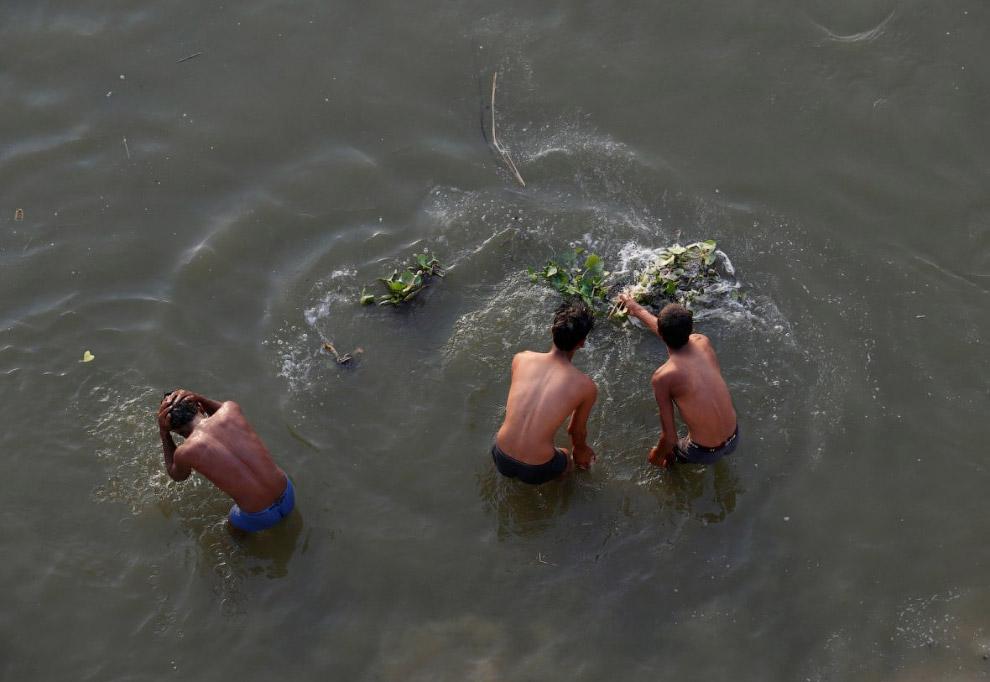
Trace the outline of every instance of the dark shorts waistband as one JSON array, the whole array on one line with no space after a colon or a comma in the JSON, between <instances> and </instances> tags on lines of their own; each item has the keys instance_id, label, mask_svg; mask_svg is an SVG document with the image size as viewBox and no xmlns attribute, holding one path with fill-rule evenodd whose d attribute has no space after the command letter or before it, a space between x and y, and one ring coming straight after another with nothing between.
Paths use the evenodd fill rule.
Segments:
<instances>
[{"instance_id":1,"label":"dark shorts waistband","mask_svg":"<svg viewBox=\"0 0 990 682\"><path fill-rule=\"evenodd\" d=\"M686 437L679 440L674 450L676 461L684 463L711 464L729 455L736 449L739 439L739 429L737 425L732 435L719 446L712 448L698 445Z\"/></svg>"},{"instance_id":2,"label":"dark shorts waistband","mask_svg":"<svg viewBox=\"0 0 990 682\"><path fill-rule=\"evenodd\" d=\"M554 448L554 455L547 462L537 465L525 463L512 457L503 451L493 442L491 452L493 460L498 471L509 478L515 478L525 483L536 485L541 484L559 477L567 469L568 459L567 454L558 448Z\"/></svg>"}]
</instances>

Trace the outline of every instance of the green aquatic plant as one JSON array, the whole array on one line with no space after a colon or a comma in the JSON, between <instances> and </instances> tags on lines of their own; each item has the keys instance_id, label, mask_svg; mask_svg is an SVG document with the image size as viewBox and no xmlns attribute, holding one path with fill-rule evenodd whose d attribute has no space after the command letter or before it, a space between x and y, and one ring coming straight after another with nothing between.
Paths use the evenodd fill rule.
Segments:
<instances>
[{"instance_id":1,"label":"green aquatic plant","mask_svg":"<svg viewBox=\"0 0 990 682\"><path fill-rule=\"evenodd\" d=\"M545 266L540 270L529 269L530 280L534 283L542 281L551 286L566 297L579 297L593 310L600 312L607 307L608 288L607 281L611 273L605 270L603 261L599 255L587 252L581 247L577 247L573 251L565 253L556 260L548 260Z\"/></svg>"},{"instance_id":2,"label":"green aquatic plant","mask_svg":"<svg viewBox=\"0 0 990 682\"><path fill-rule=\"evenodd\" d=\"M384 283L386 290L386 294L377 296L363 288L359 300L362 305L369 305L376 302L380 305L392 305L397 306L412 299L422 291L433 277L444 277L446 273L440 262L427 251L421 254L413 254L414 263L401 272L396 270L387 278L379 278L378 281Z\"/></svg>"},{"instance_id":3,"label":"green aquatic plant","mask_svg":"<svg viewBox=\"0 0 990 682\"><path fill-rule=\"evenodd\" d=\"M661 249L657 254L653 262L645 270L633 273L637 281L625 292L630 294L640 303L653 302L660 298L688 306L710 286L720 281L720 276L715 266L717 259L716 244L715 240L705 240L683 246L677 244Z\"/></svg>"}]
</instances>

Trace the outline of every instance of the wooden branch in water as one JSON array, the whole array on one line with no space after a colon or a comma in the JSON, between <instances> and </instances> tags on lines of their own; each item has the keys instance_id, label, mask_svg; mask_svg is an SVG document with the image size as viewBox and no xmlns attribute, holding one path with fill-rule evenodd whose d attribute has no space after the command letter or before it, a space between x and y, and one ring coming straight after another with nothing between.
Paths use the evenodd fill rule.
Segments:
<instances>
[{"instance_id":1,"label":"wooden branch in water","mask_svg":"<svg viewBox=\"0 0 990 682\"><path fill-rule=\"evenodd\" d=\"M186 61L190 60L202 55L204 52L197 52L188 56L178 59L176 63L182 63Z\"/></svg>"},{"instance_id":2,"label":"wooden branch in water","mask_svg":"<svg viewBox=\"0 0 990 682\"><path fill-rule=\"evenodd\" d=\"M491 113L492 121L491 125L492 133L492 143L497 152L499 153L506 165L512 172L522 187L526 186L524 181L516 166L505 148L497 141L496 126L496 118L495 101L497 78L497 71L493 73L491 93Z\"/></svg>"}]
</instances>

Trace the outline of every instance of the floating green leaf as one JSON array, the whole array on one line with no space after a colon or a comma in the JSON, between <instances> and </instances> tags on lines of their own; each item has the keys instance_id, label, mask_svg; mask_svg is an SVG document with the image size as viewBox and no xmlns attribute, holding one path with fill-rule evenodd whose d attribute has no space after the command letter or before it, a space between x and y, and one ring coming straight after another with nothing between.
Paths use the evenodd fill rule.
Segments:
<instances>
[{"instance_id":1,"label":"floating green leaf","mask_svg":"<svg viewBox=\"0 0 990 682\"><path fill-rule=\"evenodd\" d=\"M387 278L377 279L384 284L387 291L385 295L379 295L376 302L380 305L398 305L414 298L427 284L429 279L435 276L442 277L446 274L439 261L427 251L421 254L413 254L414 263L401 272L396 270ZM362 289L360 300L361 305L367 305L375 302L375 296Z\"/></svg>"},{"instance_id":2,"label":"floating green leaf","mask_svg":"<svg viewBox=\"0 0 990 682\"><path fill-rule=\"evenodd\" d=\"M603 311L607 306L607 291L606 280L608 276L604 269L604 263L599 255L590 253L582 261L579 257L587 252L581 247L577 247L573 250L562 254L555 260L549 260L540 272L530 268L530 279L535 283L541 279L565 296L580 297L592 310Z\"/></svg>"}]
</instances>

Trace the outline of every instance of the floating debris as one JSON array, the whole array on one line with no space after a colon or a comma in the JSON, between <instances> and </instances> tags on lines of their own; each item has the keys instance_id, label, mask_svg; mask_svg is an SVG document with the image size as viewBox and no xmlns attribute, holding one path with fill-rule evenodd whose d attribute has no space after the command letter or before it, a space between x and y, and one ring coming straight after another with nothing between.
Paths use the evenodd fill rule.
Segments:
<instances>
[{"instance_id":1,"label":"floating debris","mask_svg":"<svg viewBox=\"0 0 990 682\"><path fill-rule=\"evenodd\" d=\"M328 342L323 342L323 349L332 354L335 360L338 365L345 365L351 362L355 359L355 356L364 353L363 348L359 347L355 348L351 353L346 353L342 355L338 352L332 343Z\"/></svg>"},{"instance_id":2,"label":"floating debris","mask_svg":"<svg viewBox=\"0 0 990 682\"><path fill-rule=\"evenodd\" d=\"M22 221L24 218L24 210L20 208L19 208L15 210L14 219L16 221Z\"/></svg>"},{"instance_id":3,"label":"floating debris","mask_svg":"<svg viewBox=\"0 0 990 682\"><path fill-rule=\"evenodd\" d=\"M493 73L491 92L491 116L492 144L501 157L505 164L514 175L516 179L522 187L526 186L525 182L509 154L507 150L498 142L496 132L496 126L495 101L497 77L497 71Z\"/></svg>"},{"instance_id":4,"label":"floating debris","mask_svg":"<svg viewBox=\"0 0 990 682\"><path fill-rule=\"evenodd\" d=\"M85 350L81 362L86 363L93 361L95 357L90 350Z\"/></svg>"}]
</instances>

